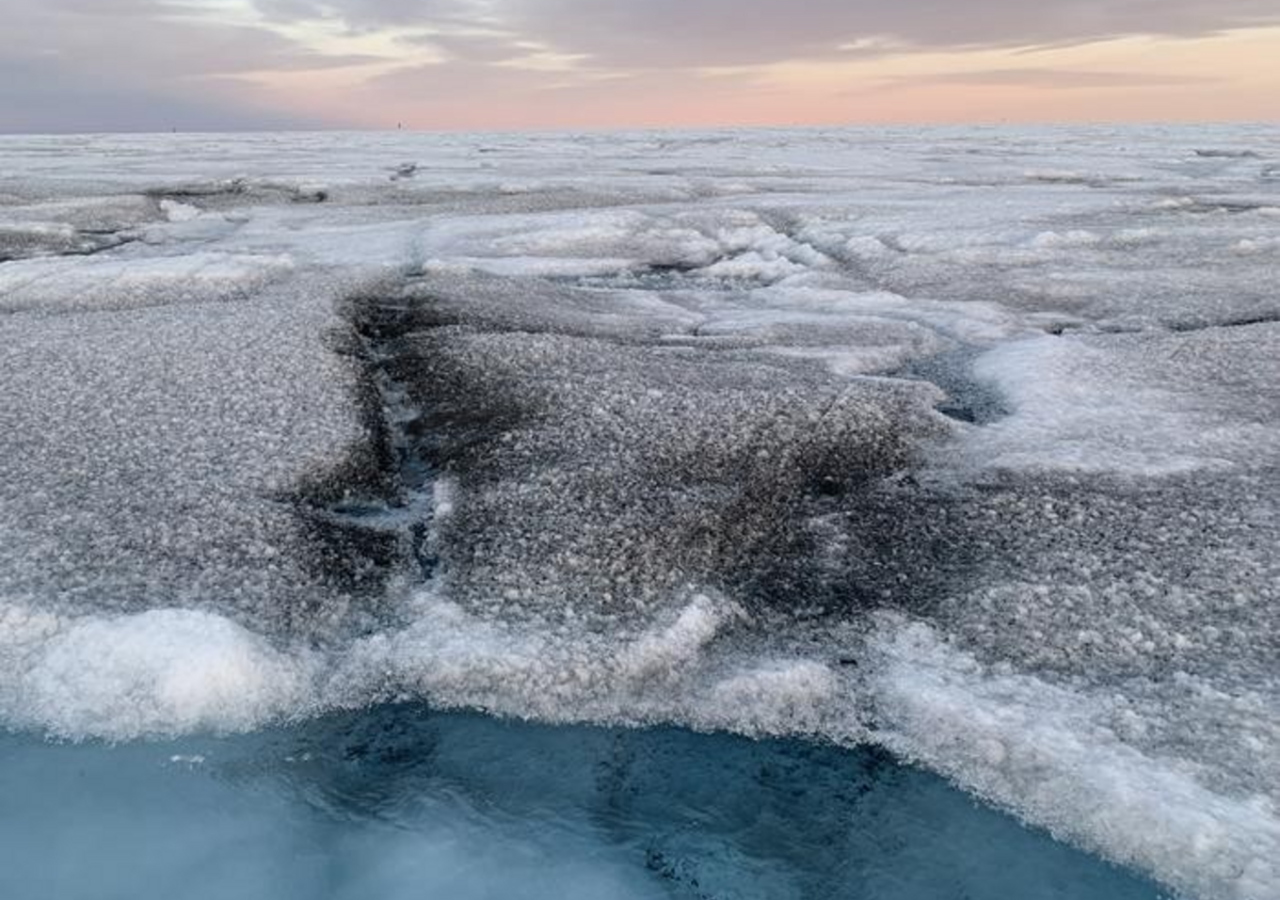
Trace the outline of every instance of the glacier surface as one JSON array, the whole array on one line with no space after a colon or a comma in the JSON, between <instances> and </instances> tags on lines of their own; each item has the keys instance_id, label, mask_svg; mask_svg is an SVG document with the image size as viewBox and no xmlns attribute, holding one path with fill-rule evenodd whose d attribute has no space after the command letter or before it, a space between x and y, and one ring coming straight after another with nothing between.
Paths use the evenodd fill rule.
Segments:
<instances>
[{"instance_id":1,"label":"glacier surface","mask_svg":"<svg viewBox=\"0 0 1280 900\"><path fill-rule=\"evenodd\" d=\"M1280 896L1280 199L1275 132L1262 127L1260 128L891 129L558 135L194 135L0 138L0 721L8 731L77 742L265 734L405 701L566 725L681 727L890 752L1079 847L1146 874L1183 897L1264 900ZM39 768L41 754L11 735L5 754ZM583 877L615 878L608 860Z\"/></svg>"}]
</instances>

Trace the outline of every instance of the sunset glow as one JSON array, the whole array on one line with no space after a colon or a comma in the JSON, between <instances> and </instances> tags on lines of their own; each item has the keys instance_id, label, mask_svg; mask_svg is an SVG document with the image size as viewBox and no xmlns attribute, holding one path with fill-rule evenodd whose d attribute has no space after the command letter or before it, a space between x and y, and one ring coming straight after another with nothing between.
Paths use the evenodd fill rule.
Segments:
<instances>
[{"instance_id":1,"label":"sunset glow","mask_svg":"<svg viewBox=\"0 0 1280 900\"><path fill-rule=\"evenodd\" d=\"M1280 93L1280 14L1270 2L1186 0L1162 4L1065 0L1029 11L1005 0L982 0L941 11L925 0L787 5L772 0L639 3L631 0L76 0L16 0L0 43L0 131L146 130L299 127L456 129L1014 121L1267 120Z\"/></svg>"}]
</instances>

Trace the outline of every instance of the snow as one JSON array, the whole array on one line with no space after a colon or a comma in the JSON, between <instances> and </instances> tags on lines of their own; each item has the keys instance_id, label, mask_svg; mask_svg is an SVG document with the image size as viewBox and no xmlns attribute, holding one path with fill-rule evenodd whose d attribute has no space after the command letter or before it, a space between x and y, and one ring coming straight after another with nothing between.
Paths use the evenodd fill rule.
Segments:
<instances>
[{"instance_id":1,"label":"snow","mask_svg":"<svg viewBox=\"0 0 1280 900\"><path fill-rule=\"evenodd\" d=\"M203 730L243 730L269 722L282 713L297 710L302 682L297 661L276 653L259 637L219 616L198 611L156 610L115 619L92 618L72 624L46 643L33 666L21 675L22 710L14 717L20 722L27 716L56 735L77 735L89 731L106 738L123 739L143 735L171 735Z\"/></svg>"},{"instance_id":2,"label":"snow","mask_svg":"<svg viewBox=\"0 0 1280 900\"><path fill-rule=\"evenodd\" d=\"M1122 861L1155 871L1179 890L1194 895L1248 898L1269 896L1277 882L1280 853L1280 823L1274 801L1264 793L1233 795L1205 789L1193 769L1176 759L1152 759L1127 744L1108 721L1112 698L1058 688L1029 676L987 669L971 657L947 647L924 625L889 630L880 649L889 661L880 673L882 706L890 721L883 740L901 753L934 766L987 797L1009 805L1040 824Z\"/></svg>"},{"instance_id":3,"label":"snow","mask_svg":"<svg viewBox=\"0 0 1280 900\"><path fill-rule=\"evenodd\" d=\"M60 311L68 307L85 310L222 302L245 298L286 274L293 264L288 256L196 252L179 256L154 258L34 259L9 263L0 275L0 313L23 311Z\"/></svg>"},{"instance_id":4,"label":"snow","mask_svg":"<svg viewBox=\"0 0 1280 900\"><path fill-rule=\"evenodd\" d=\"M3 725L79 741L239 732L405 699L562 723L688 727L883 746L1088 850L1146 872L1188 897L1260 900L1280 894L1280 692L1278 303L1274 288L1279 144L1266 128L960 131L899 129L544 136L296 135L0 138L0 698Z\"/></svg>"},{"instance_id":5,"label":"snow","mask_svg":"<svg viewBox=\"0 0 1280 900\"><path fill-rule=\"evenodd\" d=\"M988 427L968 441L968 447L985 465L1158 475L1208 468L1268 468L1280 463L1280 390L1277 386L1275 360L1280 357L1280 325L1263 323L1226 329L1208 329L1185 334L1041 337L1001 345L976 361L975 376L993 383L1013 408L1012 416Z\"/></svg>"},{"instance_id":6,"label":"snow","mask_svg":"<svg viewBox=\"0 0 1280 900\"><path fill-rule=\"evenodd\" d=\"M0 466L0 597L32 596L62 609L132 612L155 607L202 605L237 609L258 622L290 617L290 605L346 602L350 590L334 590L328 602L320 595L332 578L309 561L311 541L291 499L303 478L339 466L363 439L362 423L349 401L353 379L345 362L328 351L325 332L338 323L331 308L334 286L312 281L301 293L199 303L174 302L108 311L74 306L9 313L0 318L0 365L9 402L0 407L5 449Z\"/></svg>"}]
</instances>

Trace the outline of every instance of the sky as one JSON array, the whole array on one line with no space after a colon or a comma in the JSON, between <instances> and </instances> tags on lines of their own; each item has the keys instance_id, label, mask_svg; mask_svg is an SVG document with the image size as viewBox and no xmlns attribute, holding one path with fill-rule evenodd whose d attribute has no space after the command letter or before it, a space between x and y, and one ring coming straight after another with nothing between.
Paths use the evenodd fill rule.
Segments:
<instances>
[{"instance_id":1,"label":"sky","mask_svg":"<svg viewBox=\"0 0 1280 900\"><path fill-rule=\"evenodd\" d=\"M1100 121L1275 121L1280 109L1280 0L0 0L0 132L60 132L347 128L487 130L739 125Z\"/></svg>"}]
</instances>

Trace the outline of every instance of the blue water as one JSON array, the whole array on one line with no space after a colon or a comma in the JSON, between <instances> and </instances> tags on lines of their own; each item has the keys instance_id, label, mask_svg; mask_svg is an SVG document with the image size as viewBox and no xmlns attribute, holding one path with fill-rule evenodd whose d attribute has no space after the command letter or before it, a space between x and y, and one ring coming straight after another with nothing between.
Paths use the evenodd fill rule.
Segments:
<instances>
[{"instance_id":1,"label":"blue water","mask_svg":"<svg viewBox=\"0 0 1280 900\"><path fill-rule=\"evenodd\" d=\"M547 727L397 705L245 736L111 746L50 744L27 735L0 735L0 898L7 900L198 900L428 898L876 898L880 900L1123 900L1161 896L1153 884L1059 843L973 801L940 779L868 750L844 750L797 741L758 741L664 729L646 731Z\"/></svg>"}]
</instances>

